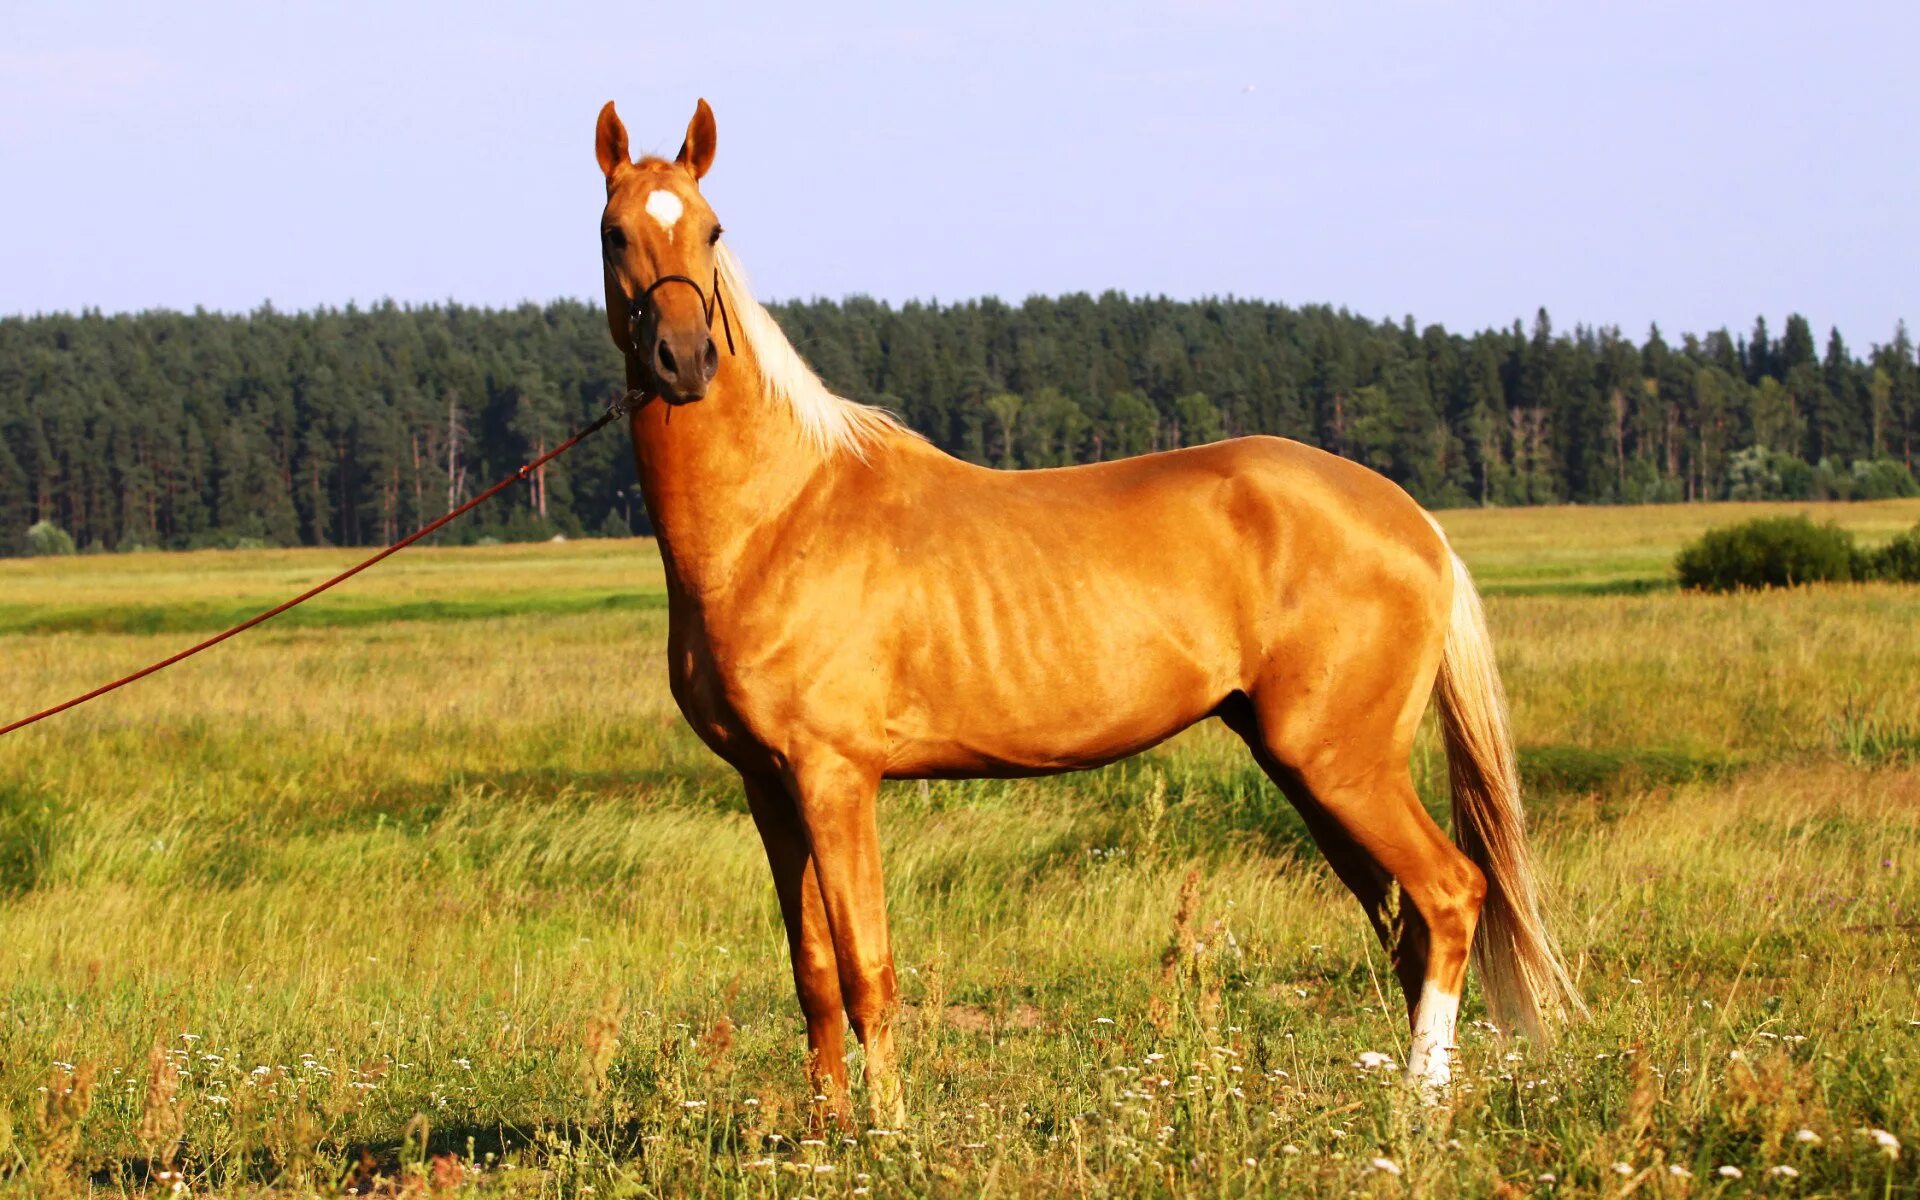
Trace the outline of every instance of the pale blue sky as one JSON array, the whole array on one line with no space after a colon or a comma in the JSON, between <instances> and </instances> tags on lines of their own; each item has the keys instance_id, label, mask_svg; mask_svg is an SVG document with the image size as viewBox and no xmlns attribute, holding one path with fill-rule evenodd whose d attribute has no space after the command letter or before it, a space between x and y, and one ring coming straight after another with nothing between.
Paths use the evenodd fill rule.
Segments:
<instances>
[{"instance_id":1,"label":"pale blue sky","mask_svg":"<svg viewBox=\"0 0 1920 1200\"><path fill-rule=\"evenodd\" d=\"M637 147L672 153L699 94L717 109L720 153L705 188L763 296L1004 297L1112 288L1185 297L1230 293L1478 328L1549 308L1557 321L1699 331L1798 310L1864 348L1920 314L1920 7L1909 3L1068 3L702 5L654 0L590 4L7 4L0 12L0 310L305 307L382 298L497 305L598 292L593 116L616 98Z\"/></svg>"}]
</instances>

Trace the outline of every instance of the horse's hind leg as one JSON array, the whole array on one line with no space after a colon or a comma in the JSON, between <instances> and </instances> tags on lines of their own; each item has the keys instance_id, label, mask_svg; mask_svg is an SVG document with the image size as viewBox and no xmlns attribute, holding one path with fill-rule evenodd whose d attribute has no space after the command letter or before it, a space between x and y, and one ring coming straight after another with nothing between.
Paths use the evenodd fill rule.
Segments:
<instances>
[{"instance_id":1,"label":"horse's hind leg","mask_svg":"<svg viewBox=\"0 0 1920 1200\"><path fill-rule=\"evenodd\" d=\"M1449 1083L1457 1012L1485 883L1482 874L1433 822L1420 802L1408 772L1405 739L1383 729L1379 741L1311 739L1316 754L1295 753L1299 746L1277 745L1268 731L1281 722L1260 720L1250 711L1227 715L1230 724L1247 739L1261 765L1293 802L1337 875L1358 898L1386 950L1404 992L1413 1036L1408 1071L1422 1086L1434 1091Z\"/></svg>"}]
</instances>

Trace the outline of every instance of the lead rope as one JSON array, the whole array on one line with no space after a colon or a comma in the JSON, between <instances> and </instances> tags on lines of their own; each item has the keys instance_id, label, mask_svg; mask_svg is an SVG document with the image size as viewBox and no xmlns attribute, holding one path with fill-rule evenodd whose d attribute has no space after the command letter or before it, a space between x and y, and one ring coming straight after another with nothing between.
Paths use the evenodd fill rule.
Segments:
<instances>
[{"instance_id":1,"label":"lead rope","mask_svg":"<svg viewBox=\"0 0 1920 1200\"><path fill-rule=\"evenodd\" d=\"M64 702L0 727L2 737L142 679L256 626L328 590L429 535L519 481L526 480L536 470L644 402L645 394L628 390L595 421L471 499L363 561L304 592L233 627L147 667Z\"/></svg>"}]
</instances>

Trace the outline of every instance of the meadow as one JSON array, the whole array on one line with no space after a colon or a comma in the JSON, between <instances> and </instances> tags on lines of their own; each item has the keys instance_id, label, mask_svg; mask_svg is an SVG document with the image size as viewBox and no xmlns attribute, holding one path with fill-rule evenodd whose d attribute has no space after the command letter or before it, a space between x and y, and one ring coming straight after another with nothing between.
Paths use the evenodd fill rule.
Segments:
<instances>
[{"instance_id":1,"label":"meadow","mask_svg":"<svg viewBox=\"0 0 1920 1200\"><path fill-rule=\"evenodd\" d=\"M1546 1045L1491 1031L1470 989L1456 1090L1445 1108L1425 1108L1391 1067L1361 1067L1365 1050L1403 1057L1408 1033L1384 956L1289 808L1225 731L1202 726L1139 758L1095 773L1035 781L890 784L881 798L910 1114L905 1128L811 1137L800 1031L772 889L734 778L683 727L665 687L663 582L654 545L642 540L412 550L307 607L146 682L0 742L0 1195L1003 1196L1916 1195L1920 1172L1920 587L1860 585L1707 597L1672 589L1671 556L1702 529L1766 511L1812 511L1876 541L1920 521L1920 500L1869 504L1467 511L1439 514L1488 594L1555 923L1593 1013ZM240 551L0 561L0 716L9 719L157 658L345 565L347 551ZM1415 767L1429 805L1444 812L1444 764L1428 735Z\"/></svg>"}]
</instances>

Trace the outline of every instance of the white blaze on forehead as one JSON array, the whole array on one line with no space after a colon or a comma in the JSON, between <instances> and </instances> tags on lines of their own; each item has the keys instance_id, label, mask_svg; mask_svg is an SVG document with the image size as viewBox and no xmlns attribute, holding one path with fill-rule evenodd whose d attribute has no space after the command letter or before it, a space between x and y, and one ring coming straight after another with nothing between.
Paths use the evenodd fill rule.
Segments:
<instances>
[{"instance_id":1,"label":"white blaze on forehead","mask_svg":"<svg viewBox=\"0 0 1920 1200\"><path fill-rule=\"evenodd\" d=\"M645 211L657 221L668 233L671 241L671 235L684 210L683 202L676 194L669 190L661 188L650 193L645 204Z\"/></svg>"}]
</instances>

